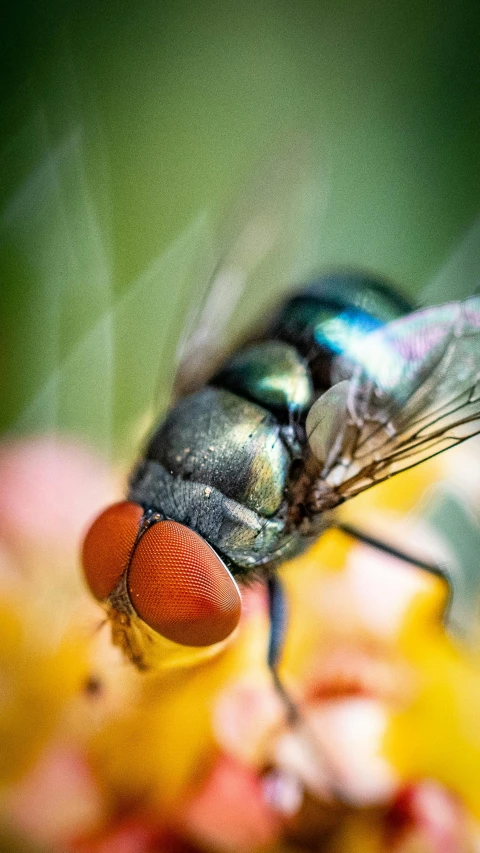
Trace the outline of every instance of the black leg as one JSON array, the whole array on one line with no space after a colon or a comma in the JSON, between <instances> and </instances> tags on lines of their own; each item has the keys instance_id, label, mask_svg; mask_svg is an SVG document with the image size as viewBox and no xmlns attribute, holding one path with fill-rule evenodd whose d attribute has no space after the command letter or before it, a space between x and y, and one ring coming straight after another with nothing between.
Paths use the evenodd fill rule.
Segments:
<instances>
[{"instance_id":1,"label":"black leg","mask_svg":"<svg viewBox=\"0 0 480 853\"><path fill-rule=\"evenodd\" d=\"M267 662L272 674L275 687L285 705L289 723L295 723L299 718L299 711L295 703L290 697L279 676L277 667L285 638L287 618L287 606L283 587L277 575L273 575L268 578L267 583L269 606L270 632L267 658Z\"/></svg>"},{"instance_id":2,"label":"black leg","mask_svg":"<svg viewBox=\"0 0 480 853\"><path fill-rule=\"evenodd\" d=\"M268 652L268 664L271 669L275 668L279 659L283 645L285 635L287 618L287 608L285 596L282 584L277 575L272 575L267 581L269 607L270 629Z\"/></svg>"},{"instance_id":3,"label":"black leg","mask_svg":"<svg viewBox=\"0 0 480 853\"><path fill-rule=\"evenodd\" d=\"M439 578L445 583L447 590L447 596L444 613L444 621L448 619L453 596L453 587L452 580L447 569L439 565L426 562L410 554L395 548L365 533L350 525L341 523L336 523L336 527L343 532L355 539L407 563L415 566Z\"/></svg>"},{"instance_id":4,"label":"black leg","mask_svg":"<svg viewBox=\"0 0 480 853\"><path fill-rule=\"evenodd\" d=\"M341 786L337 784L336 772L314 733L312 733L298 706L290 696L279 677L277 668L286 632L287 614L287 608L284 590L280 580L277 575L272 575L267 582L269 602L270 631L267 662L272 675L275 688L282 700L286 710L288 724L303 732L308 739L309 745L327 775L330 794L339 802L345 802Z\"/></svg>"}]
</instances>

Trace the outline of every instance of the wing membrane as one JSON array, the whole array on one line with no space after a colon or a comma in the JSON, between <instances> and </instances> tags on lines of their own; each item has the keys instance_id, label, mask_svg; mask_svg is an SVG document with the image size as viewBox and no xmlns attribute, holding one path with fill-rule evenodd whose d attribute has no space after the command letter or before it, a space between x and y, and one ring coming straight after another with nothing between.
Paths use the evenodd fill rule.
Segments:
<instances>
[{"instance_id":1,"label":"wing membrane","mask_svg":"<svg viewBox=\"0 0 480 853\"><path fill-rule=\"evenodd\" d=\"M371 333L364 341L355 361L339 359L335 367L336 378L351 376L325 393L313 406L306 421L311 450L323 464L321 478L344 500L378 482L417 464L480 432L480 296L463 301L418 311ZM333 422L336 430L327 432Z\"/></svg>"},{"instance_id":2,"label":"wing membrane","mask_svg":"<svg viewBox=\"0 0 480 853\"><path fill-rule=\"evenodd\" d=\"M305 235L312 218L318 222L323 218L322 194L326 189L313 171L310 152L292 140L278 155L261 164L250 177L249 186L240 196L217 228L216 241L217 249L208 278L197 288L176 352L177 367L174 396L180 396L201 386L216 370L237 337L241 340L258 315L258 300L275 296L291 287L291 281L309 274L311 248L305 245ZM308 267L302 268L306 258Z\"/></svg>"}]
</instances>

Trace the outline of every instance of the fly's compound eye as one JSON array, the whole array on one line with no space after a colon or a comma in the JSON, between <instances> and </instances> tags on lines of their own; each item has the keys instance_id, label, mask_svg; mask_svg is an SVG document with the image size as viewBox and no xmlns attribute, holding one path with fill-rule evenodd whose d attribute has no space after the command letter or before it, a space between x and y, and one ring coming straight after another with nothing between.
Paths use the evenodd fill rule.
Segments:
<instances>
[{"instance_id":1,"label":"fly's compound eye","mask_svg":"<svg viewBox=\"0 0 480 853\"><path fill-rule=\"evenodd\" d=\"M139 540L131 561L128 576L128 589L131 602L136 612L150 627L169 640L188 646L206 646L219 642L229 636L239 622L241 608L241 598L235 581L221 560L200 536L183 525L173 521L160 521L148 529Z\"/></svg>"},{"instance_id":2,"label":"fly's compound eye","mask_svg":"<svg viewBox=\"0 0 480 853\"><path fill-rule=\"evenodd\" d=\"M83 545L82 560L85 577L92 593L99 600L104 602L113 591L127 566L134 547L143 513L142 507L135 503L126 501L110 506L94 521L87 534Z\"/></svg>"}]
</instances>

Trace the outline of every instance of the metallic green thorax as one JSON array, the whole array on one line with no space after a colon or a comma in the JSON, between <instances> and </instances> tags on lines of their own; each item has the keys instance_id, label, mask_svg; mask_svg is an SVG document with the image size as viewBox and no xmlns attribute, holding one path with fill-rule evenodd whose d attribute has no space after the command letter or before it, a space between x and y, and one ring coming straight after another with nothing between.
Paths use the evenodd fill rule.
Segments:
<instances>
[{"instance_id":1,"label":"metallic green thorax","mask_svg":"<svg viewBox=\"0 0 480 853\"><path fill-rule=\"evenodd\" d=\"M286 488L292 457L282 435L282 426L268 410L225 389L208 386L179 401L156 432L148 448L146 460L138 467L131 485L130 498L194 529L210 542L239 573L246 573L273 561L277 562L298 551L302 543L297 531L288 529L287 521L288 507Z\"/></svg>"},{"instance_id":2,"label":"metallic green thorax","mask_svg":"<svg viewBox=\"0 0 480 853\"><path fill-rule=\"evenodd\" d=\"M232 357L214 378L214 382L264 406L279 416L283 416L287 413L307 410L312 403L314 392L307 364L294 347L281 341L267 341L260 344L251 346Z\"/></svg>"},{"instance_id":3,"label":"metallic green thorax","mask_svg":"<svg viewBox=\"0 0 480 853\"><path fill-rule=\"evenodd\" d=\"M284 489L290 463L289 455L280 435L280 426L273 416L263 408L229 391L207 386L203 390L180 401L154 436L149 448L148 457L161 463L173 476L208 484L262 516L270 517L278 513L284 500Z\"/></svg>"}]
</instances>

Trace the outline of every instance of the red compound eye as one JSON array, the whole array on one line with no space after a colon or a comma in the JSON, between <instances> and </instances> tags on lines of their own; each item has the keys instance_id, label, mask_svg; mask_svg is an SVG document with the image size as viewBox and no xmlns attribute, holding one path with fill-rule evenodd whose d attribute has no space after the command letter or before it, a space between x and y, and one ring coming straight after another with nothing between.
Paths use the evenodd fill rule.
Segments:
<instances>
[{"instance_id":1,"label":"red compound eye","mask_svg":"<svg viewBox=\"0 0 480 853\"><path fill-rule=\"evenodd\" d=\"M187 646L203 646L213 644L227 638L239 622L241 608L241 598L235 582L221 560L203 539L184 525L171 521L161 521L149 528L141 538L134 552L128 575L128 586L132 605L140 617L152 628L166 638Z\"/></svg>"},{"instance_id":2,"label":"red compound eye","mask_svg":"<svg viewBox=\"0 0 480 853\"><path fill-rule=\"evenodd\" d=\"M132 502L122 502L113 505L107 509L94 521L87 534L83 544L82 559L84 572L89 588L98 600L103 601L111 594L128 564L129 559L138 533L140 521L143 515L143 510L141 506Z\"/></svg>"}]
</instances>

